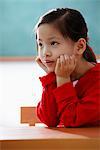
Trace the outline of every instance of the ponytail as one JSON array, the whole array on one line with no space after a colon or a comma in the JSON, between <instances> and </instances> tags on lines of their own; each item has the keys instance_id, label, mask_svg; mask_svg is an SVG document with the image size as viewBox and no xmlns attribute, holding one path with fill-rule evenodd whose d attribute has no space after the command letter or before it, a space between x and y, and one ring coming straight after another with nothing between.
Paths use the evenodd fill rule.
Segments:
<instances>
[{"instance_id":1,"label":"ponytail","mask_svg":"<svg viewBox=\"0 0 100 150\"><path fill-rule=\"evenodd\" d=\"M97 63L96 57L91 47L87 44L86 46L86 50L84 51L83 56L85 59L86 60L89 62L92 62Z\"/></svg>"}]
</instances>

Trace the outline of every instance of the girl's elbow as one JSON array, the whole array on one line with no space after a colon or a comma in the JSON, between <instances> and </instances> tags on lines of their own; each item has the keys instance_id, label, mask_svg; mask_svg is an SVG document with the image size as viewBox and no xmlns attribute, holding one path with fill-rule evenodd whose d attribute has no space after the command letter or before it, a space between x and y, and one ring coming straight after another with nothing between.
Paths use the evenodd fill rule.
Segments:
<instances>
[{"instance_id":1,"label":"girl's elbow","mask_svg":"<svg viewBox=\"0 0 100 150\"><path fill-rule=\"evenodd\" d=\"M57 121L53 121L47 120L49 121L46 121L43 123L47 125L47 127L57 127L58 123Z\"/></svg>"}]
</instances>

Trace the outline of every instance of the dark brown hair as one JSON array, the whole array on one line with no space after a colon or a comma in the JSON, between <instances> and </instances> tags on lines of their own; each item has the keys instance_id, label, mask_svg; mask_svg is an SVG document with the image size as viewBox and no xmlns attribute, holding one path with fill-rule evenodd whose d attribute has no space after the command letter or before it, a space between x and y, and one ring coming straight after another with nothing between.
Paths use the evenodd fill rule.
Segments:
<instances>
[{"instance_id":1,"label":"dark brown hair","mask_svg":"<svg viewBox=\"0 0 100 150\"><path fill-rule=\"evenodd\" d=\"M88 30L85 20L80 12L76 10L68 8L57 8L59 9L54 9L48 12L41 17L40 17L39 21L36 26L37 29L40 25L41 25L46 23L55 25L56 28L60 31L63 36L67 38L68 37L74 41L76 42L80 39L78 38L83 38L85 39L87 43L86 45L86 49L83 54L83 57L89 62L95 62L95 63L97 62L96 59L95 55L93 51L89 45L88 44L88 35L87 37Z\"/></svg>"}]
</instances>

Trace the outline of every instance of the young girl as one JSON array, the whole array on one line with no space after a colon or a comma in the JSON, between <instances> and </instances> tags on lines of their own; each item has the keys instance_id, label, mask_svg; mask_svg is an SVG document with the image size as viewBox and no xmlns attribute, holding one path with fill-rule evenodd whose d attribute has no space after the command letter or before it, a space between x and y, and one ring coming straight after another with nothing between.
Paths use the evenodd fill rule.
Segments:
<instances>
[{"instance_id":1,"label":"young girl","mask_svg":"<svg viewBox=\"0 0 100 150\"><path fill-rule=\"evenodd\" d=\"M43 90L41 101L38 103L37 110L37 115L41 121L50 127L62 126L69 127L91 126L95 126L100 125L100 64L96 62L96 58L92 50L88 44L88 37L87 33L88 31L86 23L83 17L79 11L73 9L66 8L56 9L50 11L41 17L36 27L36 38L38 50L38 56L36 60L40 66L47 74L39 79L42 82Z\"/></svg>"}]
</instances>

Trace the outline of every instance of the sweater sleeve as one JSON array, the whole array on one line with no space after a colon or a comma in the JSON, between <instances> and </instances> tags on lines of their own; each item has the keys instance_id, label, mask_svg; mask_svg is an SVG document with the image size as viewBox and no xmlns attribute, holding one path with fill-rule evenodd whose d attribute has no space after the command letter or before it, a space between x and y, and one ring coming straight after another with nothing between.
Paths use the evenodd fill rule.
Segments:
<instances>
[{"instance_id":1,"label":"sweater sleeve","mask_svg":"<svg viewBox=\"0 0 100 150\"><path fill-rule=\"evenodd\" d=\"M97 82L96 84L85 92L85 95L82 96L82 98L78 98L75 88L72 83L67 83L53 90L53 93L55 97L57 103L58 109L58 113L60 120L64 125L66 127L77 127L81 126L98 125L100 122L99 122L100 120L100 87ZM99 88L97 87L99 86Z\"/></svg>"},{"instance_id":2,"label":"sweater sleeve","mask_svg":"<svg viewBox=\"0 0 100 150\"><path fill-rule=\"evenodd\" d=\"M52 92L56 87L56 78L54 73L51 73L47 75L40 78L40 80L42 84L43 89L41 101L38 103L37 108L37 115L40 120L48 126L51 127L53 127L57 126L58 122L57 111L57 106L55 98Z\"/></svg>"},{"instance_id":3,"label":"sweater sleeve","mask_svg":"<svg viewBox=\"0 0 100 150\"><path fill-rule=\"evenodd\" d=\"M42 97L40 102L38 103L37 110L37 114L40 120L48 126L50 127L56 126L60 124L62 124L66 127L76 127L83 126L100 125L100 72L98 72L99 69L97 67L97 70L94 67L92 70L87 73L80 79L75 87L74 87L72 82L66 83L59 87L56 86L56 78L54 73L51 73L41 78L40 79L42 83L43 89Z\"/></svg>"}]
</instances>

